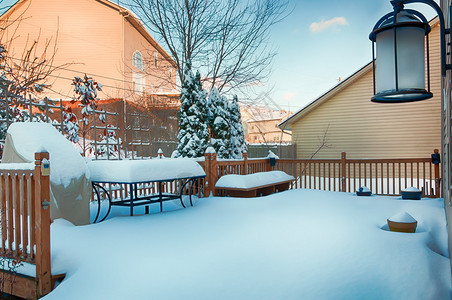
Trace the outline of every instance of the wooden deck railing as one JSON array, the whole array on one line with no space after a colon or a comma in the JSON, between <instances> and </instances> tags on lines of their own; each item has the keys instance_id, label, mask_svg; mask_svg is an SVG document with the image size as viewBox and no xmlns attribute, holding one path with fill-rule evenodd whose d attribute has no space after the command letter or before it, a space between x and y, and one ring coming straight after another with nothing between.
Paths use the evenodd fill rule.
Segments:
<instances>
[{"instance_id":1,"label":"wooden deck railing","mask_svg":"<svg viewBox=\"0 0 452 300\"><path fill-rule=\"evenodd\" d=\"M339 159L276 159L275 165L271 167L269 159L248 159L246 152L241 160L217 160L215 153L206 153L204 161L198 161L207 174L206 178L198 180L195 186L195 192L199 197L212 195L221 195L215 188L215 184L220 177L229 174L239 174L243 175L274 170L281 170L296 178L291 188L297 188L316 189L329 191L354 192L364 185L370 188L373 194L384 195L400 195L402 189L413 186L423 190L424 197L440 197L440 191L439 164L433 164L431 158L396 159L347 159L345 151ZM128 185L112 184L104 186L115 199L124 199L129 196ZM158 192L157 184L153 183L138 186L138 196L154 194ZM182 186L183 182L179 181L174 181L163 184L163 192L175 193L178 187Z\"/></svg>"},{"instance_id":2,"label":"wooden deck railing","mask_svg":"<svg viewBox=\"0 0 452 300\"><path fill-rule=\"evenodd\" d=\"M50 252L50 211L49 202L50 190L49 175L42 172L41 167L42 160L49 160L49 153L35 153L35 166L28 169L18 169L19 164L0 164L0 184L1 188L0 201L1 242L0 255L3 260L13 260L17 262L24 262L36 265L36 277L23 276L9 270L0 270L1 290L6 293L29 299L40 297L50 292L52 287Z\"/></svg>"},{"instance_id":3,"label":"wooden deck railing","mask_svg":"<svg viewBox=\"0 0 452 300\"><path fill-rule=\"evenodd\" d=\"M220 177L227 174L246 174L274 170L281 170L296 178L291 188L300 188L315 189L331 191L354 192L364 185L370 188L373 194L384 195L400 195L402 189L413 186L422 190L424 197L441 197L440 180L440 164L432 164L432 158L376 159L347 159L345 151L339 159L277 159L275 165L271 167L269 159L248 159L245 152L243 160L231 160L217 161L215 153L206 153L204 162L200 162L207 174L204 196L212 192L216 196L215 184Z\"/></svg>"}]
</instances>

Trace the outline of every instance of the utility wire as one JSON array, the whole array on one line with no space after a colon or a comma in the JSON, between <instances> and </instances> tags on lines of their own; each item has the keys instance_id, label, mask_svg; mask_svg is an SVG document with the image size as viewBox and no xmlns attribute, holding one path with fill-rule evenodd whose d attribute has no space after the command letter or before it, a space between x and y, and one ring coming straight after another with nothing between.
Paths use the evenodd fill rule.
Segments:
<instances>
[{"instance_id":1,"label":"utility wire","mask_svg":"<svg viewBox=\"0 0 452 300\"><path fill-rule=\"evenodd\" d=\"M86 74L91 76L95 76L97 78L103 78L115 81L119 81L121 83L125 83L134 84L134 82L116 78L106 76L93 73L85 72L77 70L67 68L63 67L54 67L57 68L59 70L64 70L73 72ZM15 60L23 62L27 62L29 61L19 58L13 57L6 55L5 56L5 57ZM45 66L49 67L53 67L52 65L48 64L42 64ZM151 74L147 74L147 75L151 75L152 76ZM105 86L107 85L102 85Z\"/></svg>"},{"instance_id":2,"label":"utility wire","mask_svg":"<svg viewBox=\"0 0 452 300\"><path fill-rule=\"evenodd\" d=\"M88 75L112 80L117 81L128 83L133 85L134 83L135 82L127 81L123 81L123 80L97 74L85 72L81 72ZM104 87L106 87L120 91L130 92L132 93L136 93L136 90L132 89L123 88L115 86L104 84L101 85ZM72 82L74 78L63 77L65 76L59 76L51 74L48 74L48 76L59 79L64 79ZM63 70L80 73L80 72L80 71L70 69L62 67L54 67L59 70ZM4 56L6 57L15 60L24 62L28 62L26 60L9 56ZM46 64L42 64L45 66L52 67L52 65ZM68 97L69 97L53 90L51 90L59 94ZM144 85L148 87L150 86L148 85Z\"/></svg>"}]
</instances>

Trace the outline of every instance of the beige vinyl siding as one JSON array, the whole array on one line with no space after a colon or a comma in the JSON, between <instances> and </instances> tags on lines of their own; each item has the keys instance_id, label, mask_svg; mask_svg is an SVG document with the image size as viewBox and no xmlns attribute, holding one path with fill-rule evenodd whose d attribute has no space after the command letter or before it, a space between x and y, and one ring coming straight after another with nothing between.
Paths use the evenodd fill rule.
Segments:
<instances>
[{"instance_id":1,"label":"beige vinyl siding","mask_svg":"<svg viewBox=\"0 0 452 300\"><path fill-rule=\"evenodd\" d=\"M384 104L371 102L373 82L371 64L353 76L357 78L350 78L350 83L332 95L320 100L318 105L301 112L301 116L290 125L293 131L293 142L297 144L297 158L309 158L319 147L326 131L326 146L314 158L339 158L342 151L347 152L347 158L402 158L429 157L435 148L439 149L441 142L441 103L439 37L439 27L434 25L430 36L431 90L435 96L431 99L419 102L395 104Z\"/></svg>"}]
</instances>

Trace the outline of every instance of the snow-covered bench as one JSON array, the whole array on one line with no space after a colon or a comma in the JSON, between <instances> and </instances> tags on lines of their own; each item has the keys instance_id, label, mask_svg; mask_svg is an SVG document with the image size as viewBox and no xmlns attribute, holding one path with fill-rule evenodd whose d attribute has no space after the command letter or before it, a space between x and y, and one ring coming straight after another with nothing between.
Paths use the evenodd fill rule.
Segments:
<instances>
[{"instance_id":1,"label":"snow-covered bench","mask_svg":"<svg viewBox=\"0 0 452 300\"><path fill-rule=\"evenodd\" d=\"M271 171L267 172L262 172L245 175L241 175L231 174L222 176L217 182L215 186L218 190L223 190L225 196L248 198L268 195L273 193L288 190L289 186L295 179L293 176L289 175L282 171Z\"/></svg>"}]
</instances>

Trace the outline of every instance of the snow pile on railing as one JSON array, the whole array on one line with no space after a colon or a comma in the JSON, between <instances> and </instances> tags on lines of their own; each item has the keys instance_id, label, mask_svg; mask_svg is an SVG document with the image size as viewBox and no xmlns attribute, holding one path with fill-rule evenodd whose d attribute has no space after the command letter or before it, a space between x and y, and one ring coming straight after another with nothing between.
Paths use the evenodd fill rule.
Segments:
<instances>
[{"instance_id":1,"label":"snow pile on railing","mask_svg":"<svg viewBox=\"0 0 452 300\"><path fill-rule=\"evenodd\" d=\"M0 170L34 170L35 163L3 163L1 164L0 165Z\"/></svg>"}]
</instances>

